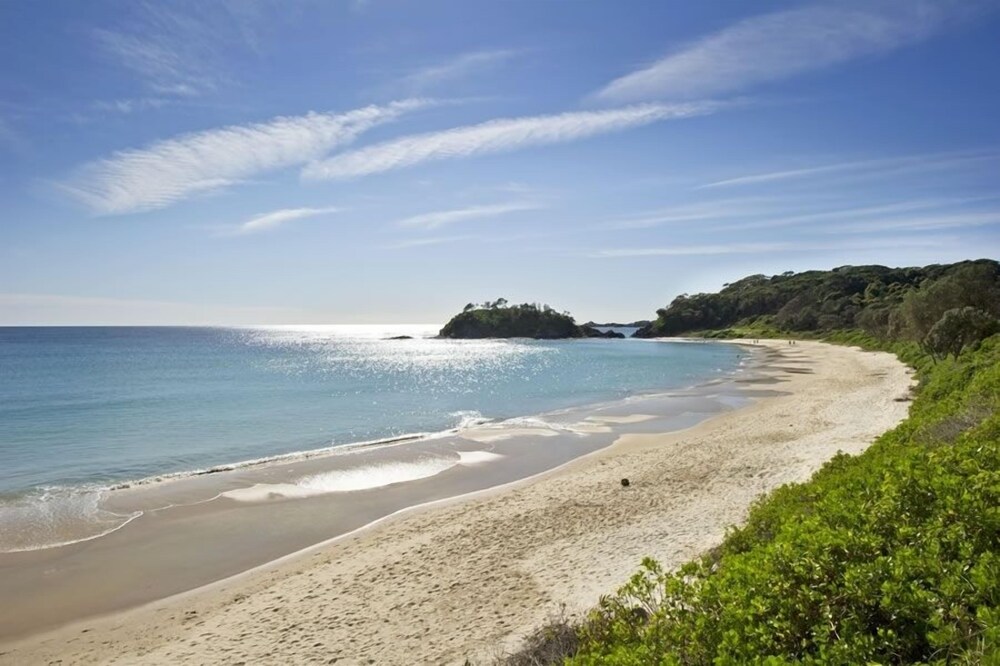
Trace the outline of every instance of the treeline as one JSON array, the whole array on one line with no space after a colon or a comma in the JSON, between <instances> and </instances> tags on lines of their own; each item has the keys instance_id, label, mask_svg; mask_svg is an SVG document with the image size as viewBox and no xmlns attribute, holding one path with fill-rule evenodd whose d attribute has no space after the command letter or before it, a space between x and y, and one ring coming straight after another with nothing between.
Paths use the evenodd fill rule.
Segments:
<instances>
[{"instance_id":1,"label":"treeline","mask_svg":"<svg viewBox=\"0 0 1000 666\"><path fill-rule=\"evenodd\" d=\"M564 311L560 313L547 304L537 303L510 304L506 298L499 298L493 301L485 301L482 303L468 303L463 309L463 313L479 310L509 310L515 313L536 313L550 314L555 313L568 317L572 317L569 313Z\"/></svg>"},{"instance_id":2,"label":"treeline","mask_svg":"<svg viewBox=\"0 0 1000 666\"><path fill-rule=\"evenodd\" d=\"M963 348L1000 330L1000 263L984 259L947 265L934 265L921 268L890 268L882 266L847 266L828 271L789 272L774 276L754 275L726 285L718 294L680 295L668 307L657 310L657 320L637 333L638 337L674 336L712 330L741 329L760 332L827 333L837 330L860 330L879 340L917 342L928 352L938 357L957 354Z\"/></svg>"}]
</instances>

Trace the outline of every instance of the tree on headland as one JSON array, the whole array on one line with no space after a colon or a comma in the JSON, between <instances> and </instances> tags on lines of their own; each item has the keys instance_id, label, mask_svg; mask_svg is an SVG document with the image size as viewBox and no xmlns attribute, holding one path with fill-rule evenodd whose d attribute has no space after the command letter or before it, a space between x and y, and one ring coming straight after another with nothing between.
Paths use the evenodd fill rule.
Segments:
<instances>
[{"instance_id":1,"label":"tree on headland","mask_svg":"<svg viewBox=\"0 0 1000 666\"><path fill-rule=\"evenodd\" d=\"M950 355L956 357L966 348L975 344L1000 331L1000 322L981 309L968 306L947 310L933 326L923 340L923 346L936 358L942 358Z\"/></svg>"},{"instance_id":2,"label":"tree on headland","mask_svg":"<svg viewBox=\"0 0 1000 666\"><path fill-rule=\"evenodd\" d=\"M893 331L902 337L919 341L925 338L948 310L970 306L995 317L1000 316L1000 274L996 262L970 262L959 266L939 279L929 279L922 282L918 288L907 292L901 302Z\"/></svg>"}]
</instances>

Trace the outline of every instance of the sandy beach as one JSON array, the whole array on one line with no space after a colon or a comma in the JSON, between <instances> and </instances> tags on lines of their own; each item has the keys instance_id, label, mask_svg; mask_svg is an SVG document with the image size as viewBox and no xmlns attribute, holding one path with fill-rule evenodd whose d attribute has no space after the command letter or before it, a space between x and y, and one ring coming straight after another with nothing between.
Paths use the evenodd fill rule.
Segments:
<instances>
[{"instance_id":1,"label":"sandy beach","mask_svg":"<svg viewBox=\"0 0 1000 666\"><path fill-rule=\"evenodd\" d=\"M727 526L740 521L754 498L783 483L803 480L838 451L857 453L906 416L912 374L892 356L817 343L766 341L759 345L762 365L744 380L760 394L749 405L720 414L693 427L675 432L633 432L618 437L612 445L528 479L398 512L372 526L223 581L139 607L0 644L0 663L228 663L315 663L362 664L487 663L564 606L568 614L581 613L628 578L643 556L653 556L669 567L677 565L719 542ZM608 415L606 422L643 424L647 414Z\"/></svg>"}]
</instances>

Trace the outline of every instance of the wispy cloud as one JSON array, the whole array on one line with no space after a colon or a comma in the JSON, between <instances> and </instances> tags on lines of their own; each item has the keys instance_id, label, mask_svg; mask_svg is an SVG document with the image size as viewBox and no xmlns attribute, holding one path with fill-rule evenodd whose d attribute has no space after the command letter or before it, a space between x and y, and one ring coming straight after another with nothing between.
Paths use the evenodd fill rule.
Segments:
<instances>
[{"instance_id":1,"label":"wispy cloud","mask_svg":"<svg viewBox=\"0 0 1000 666\"><path fill-rule=\"evenodd\" d=\"M516 212L536 210L543 208L540 204L529 202L512 202L508 203L473 206L457 209L426 213L399 220L396 224L400 227L435 229L443 226L478 218L494 217Z\"/></svg>"},{"instance_id":2,"label":"wispy cloud","mask_svg":"<svg viewBox=\"0 0 1000 666\"><path fill-rule=\"evenodd\" d=\"M748 197L679 204L671 207L641 213L602 224L602 228L623 229L645 229L668 224L720 220L756 216L777 211L774 198Z\"/></svg>"},{"instance_id":3,"label":"wispy cloud","mask_svg":"<svg viewBox=\"0 0 1000 666\"><path fill-rule=\"evenodd\" d=\"M190 97L213 91L229 81L227 66L234 54L251 55L259 48L259 32L270 23L293 11L284 3L245 0L239 1L223 0L211 3L161 3L143 2L127 3L117 15L121 17L112 25L92 30L92 37L102 52L115 63L133 73L148 91L163 97Z\"/></svg>"},{"instance_id":4,"label":"wispy cloud","mask_svg":"<svg viewBox=\"0 0 1000 666\"><path fill-rule=\"evenodd\" d=\"M523 232L525 233L501 234L472 234L426 237L404 240L384 246L387 249L401 249L430 246L460 242L475 242L479 244L492 247L503 243L518 243L523 244L527 241L531 241L555 237L559 234L552 232ZM521 252L536 250L536 246L526 247L518 247Z\"/></svg>"},{"instance_id":5,"label":"wispy cloud","mask_svg":"<svg viewBox=\"0 0 1000 666\"><path fill-rule=\"evenodd\" d=\"M859 233L878 233L890 231L921 231L978 227L996 225L1000 225L1000 210L960 213L949 213L911 217L881 218L874 218L847 224L832 225L823 229L828 233L843 233L848 232Z\"/></svg>"},{"instance_id":6,"label":"wispy cloud","mask_svg":"<svg viewBox=\"0 0 1000 666\"><path fill-rule=\"evenodd\" d=\"M703 184L698 189L705 189L766 184L783 181L841 174L862 175L867 178L876 175L895 175L923 171L968 167L986 161L1000 159L1000 153L993 151L966 151L915 155L840 162L800 168L757 173L724 179Z\"/></svg>"},{"instance_id":7,"label":"wispy cloud","mask_svg":"<svg viewBox=\"0 0 1000 666\"><path fill-rule=\"evenodd\" d=\"M595 94L598 99L617 103L657 99L680 99L719 95L891 50L924 39L975 12L983 3L954 0L870 0L865 3L820 4L749 18L708 36L610 83Z\"/></svg>"},{"instance_id":8,"label":"wispy cloud","mask_svg":"<svg viewBox=\"0 0 1000 666\"><path fill-rule=\"evenodd\" d=\"M513 151L527 147L574 141L601 134L619 131L660 121L709 114L721 108L717 103L701 102L669 105L656 104L640 105L604 111L571 112L555 115L492 120L481 124L410 136L339 154L323 161L311 164L304 169L303 176L309 179L346 179L408 167L423 162Z\"/></svg>"},{"instance_id":9,"label":"wispy cloud","mask_svg":"<svg viewBox=\"0 0 1000 666\"><path fill-rule=\"evenodd\" d=\"M163 6L146 3L135 5L136 11L129 19L113 29L101 28L93 30L93 38L104 53L120 66L132 72L150 90L161 95L190 96L214 89L218 83L217 50L222 37L219 32L192 15Z\"/></svg>"},{"instance_id":10,"label":"wispy cloud","mask_svg":"<svg viewBox=\"0 0 1000 666\"><path fill-rule=\"evenodd\" d=\"M102 111L119 113L125 115L144 110L161 108L168 105L173 101L168 98L151 96L151 97L126 98L111 100L100 100L93 103L93 108L98 111Z\"/></svg>"},{"instance_id":11,"label":"wispy cloud","mask_svg":"<svg viewBox=\"0 0 1000 666\"><path fill-rule=\"evenodd\" d=\"M502 50L484 50L462 53L447 61L417 69L395 82L392 87L401 88L409 94L419 94L444 83L467 78L487 71L522 54L521 50L504 49Z\"/></svg>"},{"instance_id":12,"label":"wispy cloud","mask_svg":"<svg viewBox=\"0 0 1000 666\"><path fill-rule=\"evenodd\" d=\"M783 215L759 220L742 222L730 225L716 226L715 230L739 230L762 229L808 224L835 222L876 218L883 219L888 216L915 211L956 207L983 200L982 197L965 198L918 199L851 208L798 213L787 209Z\"/></svg>"},{"instance_id":13,"label":"wispy cloud","mask_svg":"<svg viewBox=\"0 0 1000 666\"><path fill-rule=\"evenodd\" d=\"M370 106L343 113L310 113L300 116L279 117L263 123L226 127L185 135L155 143L145 148L125 150L80 167L61 187L96 213L117 214L163 208L193 195L224 187L257 174L306 163L321 157L332 149L347 144L372 127L395 120L406 113L428 106L428 100L407 100L382 106Z\"/></svg>"},{"instance_id":14,"label":"wispy cloud","mask_svg":"<svg viewBox=\"0 0 1000 666\"><path fill-rule=\"evenodd\" d=\"M686 203L601 224L597 228L625 230L630 229L640 230L668 224L685 224L695 222L710 232L744 231L797 226L800 231L859 231L899 229L941 228L979 224L990 224L997 213L969 213L968 206L998 199L992 196L926 198L874 203L846 208L835 206L842 200L839 196L825 201L810 197L747 197ZM907 214L938 210L934 215L907 218Z\"/></svg>"},{"instance_id":15,"label":"wispy cloud","mask_svg":"<svg viewBox=\"0 0 1000 666\"><path fill-rule=\"evenodd\" d=\"M324 207L322 208L297 208L277 210L255 216L239 225L237 233L242 234L256 233L273 229L292 221L340 212L341 208L335 207Z\"/></svg>"},{"instance_id":16,"label":"wispy cloud","mask_svg":"<svg viewBox=\"0 0 1000 666\"><path fill-rule=\"evenodd\" d=\"M740 254L758 254L796 252L824 252L850 250L863 250L905 247L936 247L953 242L955 238L919 236L881 239L865 239L829 242L800 241L796 242L743 242L699 245L683 245L656 247L626 248L609 248L586 253L585 256L592 258L622 258L723 255Z\"/></svg>"},{"instance_id":17,"label":"wispy cloud","mask_svg":"<svg viewBox=\"0 0 1000 666\"><path fill-rule=\"evenodd\" d=\"M455 235L453 236L447 236L427 238L411 239L401 241L388 245L386 249L403 249L417 247L431 246L478 239L480 237L473 235Z\"/></svg>"}]
</instances>

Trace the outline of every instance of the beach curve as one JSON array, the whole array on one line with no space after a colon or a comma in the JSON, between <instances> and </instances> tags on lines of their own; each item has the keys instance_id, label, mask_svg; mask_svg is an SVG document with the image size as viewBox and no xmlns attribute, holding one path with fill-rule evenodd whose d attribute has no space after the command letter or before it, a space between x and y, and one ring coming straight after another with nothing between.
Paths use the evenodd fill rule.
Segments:
<instances>
[{"instance_id":1,"label":"beach curve","mask_svg":"<svg viewBox=\"0 0 1000 666\"><path fill-rule=\"evenodd\" d=\"M492 652L509 647L563 603L570 612L580 613L626 578L646 554L674 566L719 541L725 526L741 519L751 500L779 484L802 479L838 450L857 454L876 436L905 417L911 376L894 357L813 343L765 343L781 393L677 433L625 434L613 446L522 483L399 516L319 549L224 584L131 611L75 625L0 647L0 662L62 658L65 663L136 663L266 661L280 658L288 663L421 663L462 662L467 656L487 660ZM622 476L632 479L627 491L617 483Z\"/></svg>"}]
</instances>

